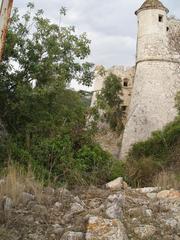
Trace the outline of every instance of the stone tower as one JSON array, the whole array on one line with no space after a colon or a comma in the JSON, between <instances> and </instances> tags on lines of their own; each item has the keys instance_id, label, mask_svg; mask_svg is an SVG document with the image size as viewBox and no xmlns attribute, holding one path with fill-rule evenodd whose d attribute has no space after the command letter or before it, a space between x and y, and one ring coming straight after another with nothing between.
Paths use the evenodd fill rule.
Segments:
<instances>
[{"instance_id":1,"label":"stone tower","mask_svg":"<svg viewBox=\"0 0 180 240\"><path fill-rule=\"evenodd\" d=\"M180 80L177 73L177 68L179 65L180 58L172 55L169 46L169 21L167 16L168 10L159 0L146 0L140 8L136 12L138 20L137 52L136 57L136 70L134 84L130 106L128 120L124 132L121 150L121 158L125 157L131 147L131 145L139 141L145 140L150 137L152 132L156 130L162 129L165 125L173 120L177 114L175 106L175 95L179 88L180 91Z\"/></svg>"}]
</instances>

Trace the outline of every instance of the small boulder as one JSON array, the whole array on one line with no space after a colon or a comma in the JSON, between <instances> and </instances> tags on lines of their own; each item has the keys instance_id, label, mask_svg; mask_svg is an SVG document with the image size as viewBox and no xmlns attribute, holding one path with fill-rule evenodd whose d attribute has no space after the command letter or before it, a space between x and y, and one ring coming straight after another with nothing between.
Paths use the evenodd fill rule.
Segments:
<instances>
[{"instance_id":1,"label":"small boulder","mask_svg":"<svg viewBox=\"0 0 180 240\"><path fill-rule=\"evenodd\" d=\"M55 191L54 189L50 187L46 187L43 192L48 195L52 195L56 192Z\"/></svg>"},{"instance_id":2,"label":"small boulder","mask_svg":"<svg viewBox=\"0 0 180 240\"><path fill-rule=\"evenodd\" d=\"M48 211L46 207L42 205L37 204L33 207L32 211L33 209L33 211L37 216L46 217L48 216Z\"/></svg>"},{"instance_id":3,"label":"small boulder","mask_svg":"<svg viewBox=\"0 0 180 240\"><path fill-rule=\"evenodd\" d=\"M147 208L146 206L141 206L143 207L138 207L130 208L128 211L128 212L131 217L136 217L134 218L141 217L152 217L152 210Z\"/></svg>"},{"instance_id":4,"label":"small boulder","mask_svg":"<svg viewBox=\"0 0 180 240\"><path fill-rule=\"evenodd\" d=\"M101 240L107 239L105 240L128 240L126 232L124 226L119 220L115 219L109 220L111 219L104 219L100 217L92 216L89 219L87 227L86 238L86 240L92 240L96 239Z\"/></svg>"},{"instance_id":5,"label":"small boulder","mask_svg":"<svg viewBox=\"0 0 180 240\"><path fill-rule=\"evenodd\" d=\"M134 233L141 239L145 239L149 238L153 236L155 236L156 230L156 228L154 226L150 225L144 225L139 227L138 227L134 229Z\"/></svg>"},{"instance_id":6,"label":"small boulder","mask_svg":"<svg viewBox=\"0 0 180 240\"><path fill-rule=\"evenodd\" d=\"M74 232L70 231L65 233L64 234L61 239L62 240L83 240L84 238L84 233L80 232Z\"/></svg>"},{"instance_id":7,"label":"small boulder","mask_svg":"<svg viewBox=\"0 0 180 240\"><path fill-rule=\"evenodd\" d=\"M157 193L147 193L147 195L146 193L147 197L153 200L156 199L157 195Z\"/></svg>"},{"instance_id":8,"label":"small boulder","mask_svg":"<svg viewBox=\"0 0 180 240\"><path fill-rule=\"evenodd\" d=\"M5 180L4 179L0 179L0 186L5 184Z\"/></svg>"},{"instance_id":9,"label":"small boulder","mask_svg":"<svg viewBox=\"0 0 180 240\"><path fill-rule=\"evenodd\" d=\"M35 196L29 193L25 192L23 192L21 197L22 201L22 202L25 206L28 202L33 201L35 200Z\"/></svg>"},{"instance_id":10,"label":"small boulder","mask_svg":"<svg viewBox=\"0 0 180 240\"><path fill-rule=\"evenodd\" d=\"M180 240L180 237L176 235L174 238L174 240Z\"/></svg>"},{"instance_id":11,"label":"small boulder","mask_svg":"<svg viewBox=\"0 0 180 240\"><path fill-rule=\"evenodd\" d=\"M57 202L53 205L57 208L61 208L63 206L62 203L58 202Z\"/></svg>"},{"instance_id":12,"label":"small boulder","mask_svg":"<svg viewBox=\"0 0 180 240\"><path fill-rule=\"evenodd\" d=\"M145 194L150 193L155 193L159 191L160 190L162 190L158 187L147 187L143 188L138 188L135 190L141 193L147 193Z\"/></svg>"},{"instance_id":13,"label":"small boulder","mask_svg":"<svg viewBox=\"0 0 180 240\"><path fill-rule=\"evenodd\" d=\"M124 198L123 194L119 193L118 194L110 195L107 200L106 207L106 214L108 218L112 219L116 218L114 219L121 219L123 215L123 213L122 208L124 204Z\"/></svg>"},{"instance_id":14,"label":"small boulder","mask_svg":"<svg viewBox=\"0 0 180 240\"><path fill-rule=\"evenodd\" d=\"M12 209L14 204L13 205L13 200L11 198L7 197L5 197L3 203L3 207L4 211L8 211Z\"/></svg>"},{"instance_id":15,"label":"small boulder","mask_svg":"<svg viewBox=\"0 0 180 240\"><path fill-rule=\"evenodd\" d=\"M70 209L71 214L76 214L80 213L84 211L84 207L80 204L76 202L77 203L72 203L71 206L71 211Z\"/></svg>"},{"instance_id":16,"label":"small boulder","mask_svg":"<svg viewBox=\"0 0 180 240\"><path fill-rule=\"evenodd\" d=\"M158 199L180 199L180 192L178 191L176 191L172 189L170 190L165 190L158 193L157 196Z\"/></svg>"},{"instance_id":17,"label":"small boulder","mask_svg":"<svg viewBox=\"0 0 180 240\"><path fill-rule=\"evenodd\" d=\"M64 228L60 225L59 224L55 224L51 227L53 227L53 233L57 235L55 236L61 237L64 232Z\"/></svg>"},{"instance_id":18,"label":"small boulder","mask_svg":"<svg viewBox=\"0 0 180 240\"><path fill-rule=\"evenodd\" d=\"M111 190L114 191L122 190L124 185L124 182L122 177L120 177L106 184L106 188Z\"/></svg>"}]
</instances>

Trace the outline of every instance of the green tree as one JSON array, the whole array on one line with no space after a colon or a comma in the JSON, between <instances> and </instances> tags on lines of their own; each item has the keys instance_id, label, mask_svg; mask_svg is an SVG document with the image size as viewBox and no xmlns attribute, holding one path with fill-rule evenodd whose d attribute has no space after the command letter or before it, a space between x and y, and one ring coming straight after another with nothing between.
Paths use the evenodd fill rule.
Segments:
<instances>
[{"instance_id":1,"label":"green tree","mask_svg":"<svg viewBox=\"0 0 180 240\"><path fill-rule=\"evenodd\" d=\"M110 178L111 172L108 165L113 162L112 157L101 149L93 140L94 129L86 124L88 106L86 96L81 92L76 92L70 89L69 85L73 79L88 86L91 84L93 76L92 64L85 61L90 52L89 43L90 43L85 34L77 35L74 27L69 27L59 26L50 22L50 20L45 18L41 9L35 15L31 15L34 6L30 3L26 14L21 17L17 9L14 10L10 27L8 34L3 61L0 65L0 115L7 130L8 134L8 138L0 147L0 168L6 163L5 159L11 159L26 167L31 165L37 177L46 180L54 180L62 183L66 181L70 184L81 183L90 183L92 180L92 173L95 177L93 183L97 184ZM62 16L66 15L66 9L62 8L60 12ZM96 177L100 174L102 177Z\"/></svg>"},{"instance_id":2,"label":"green tree","mask_svg":"<svg viewBox=\"0 0 180 240\"><path fill-rule=\"evenodd\" d=\"M114 131L121 132L123 128L123 117L124 115L122 107L122 102L123 104L122 97L122 88L121 79L115 75L111 73L106 78L104 84L104 86L101 92L97 97L97 109L98 109L102 110L102 114L100 114L102 120L104 119L110 126L110 128Z\"/></svg>"},{"instance_id":3,"label":"green tree","mask_svg":"<svg viewBox=\"0 0 180 240\"><path fill-rule=\"evenodd\" d=\"M17 9L14 10L10 27L8 34L3 61L0 67L0 114L8 132L16 135L23 132L24 136L35 131L42 131L43 135L53 135L53 128L58 125L59 126L64 122L70 122L70 111L72 111L71 115L73 115L73 110L78 112L81 123L81 113L80 100L77 94L67 88L73 78L86 85L90 85L93 77L92 64L85 61L90 52L89 41L84 34L77 36L74 27L67 27L59 26L50 22L50 20L45 18L41 9L32 17L30 12L35 8L33 4L29 3L27 13L21 17ZM61 14L65 15L65 9L61 8ZM46 127L46 130L40 130ZM36 130L34 129L36 122Z\"/></svg>"}]
</instances>

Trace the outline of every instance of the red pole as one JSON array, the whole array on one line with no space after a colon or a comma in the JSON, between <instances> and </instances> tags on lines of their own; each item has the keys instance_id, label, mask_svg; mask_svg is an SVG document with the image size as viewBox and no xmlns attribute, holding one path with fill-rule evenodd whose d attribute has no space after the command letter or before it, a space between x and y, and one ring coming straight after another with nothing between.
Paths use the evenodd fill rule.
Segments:
<instances>
[{"instance_id":1,"label":"red pole","mask_svg":"<svg viewBox=\"0 0 180 240\"><path fill-rule=\"evenodd\" d=\"M9 22L12 8L13 4L13 0L1 0L0 11L0 62L2 59L2 57L4 49L8 27Z\"/></svg>"}]
</instances>

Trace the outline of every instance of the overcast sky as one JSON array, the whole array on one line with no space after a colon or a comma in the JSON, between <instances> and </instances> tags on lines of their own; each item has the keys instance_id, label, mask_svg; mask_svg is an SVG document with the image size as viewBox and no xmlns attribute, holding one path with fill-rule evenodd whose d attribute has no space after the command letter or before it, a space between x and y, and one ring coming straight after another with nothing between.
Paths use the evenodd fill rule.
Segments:
<instances>
[{"instance_id":1,"label":"overcast sky","mask_svg":"<svg viewBox=\"0 0 180 240\"><path fill-rule=\"evenodd\" d=\"M91 55L89 60L96 64L101 64L107 66L107 67L115 65L125 65L130 66L134 64L135 60L136 34L137 29L136 26L136 17L134 13L145 0L34 0L35 7L44 9L47 17L56 22L59 22L59 10L61 6L65 6L68 10L67 16L63 19L63 23L75 26L78 32L86 32L90 40L91 38ZM180 18L180 0L162 0L165 6L169 8L170 12L170 15L176 15L176 17ZM23 11L28 0L14 0L14 5Z\"/></svg>"}]
</instances>

